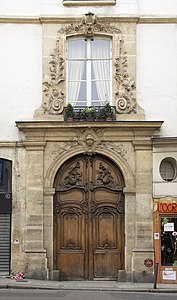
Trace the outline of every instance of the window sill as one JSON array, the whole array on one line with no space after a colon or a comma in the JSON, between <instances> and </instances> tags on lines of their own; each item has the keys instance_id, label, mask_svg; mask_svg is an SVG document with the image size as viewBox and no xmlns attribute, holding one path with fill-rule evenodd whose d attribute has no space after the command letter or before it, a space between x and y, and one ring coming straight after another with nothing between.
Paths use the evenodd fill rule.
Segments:
<instances>
[{"instance_id":1,"label":"window sill","mask_svg":"<svg viewBox=\"0 0 177 300\"><path fill-rule=\"evenodd\" d=\"M116 0L88 0L82 1L84 0L63 0L63 5L68 6L80 6L78 5L82 6L101 5L114 5L116 4Z\"/></svg>"}]
</instances>

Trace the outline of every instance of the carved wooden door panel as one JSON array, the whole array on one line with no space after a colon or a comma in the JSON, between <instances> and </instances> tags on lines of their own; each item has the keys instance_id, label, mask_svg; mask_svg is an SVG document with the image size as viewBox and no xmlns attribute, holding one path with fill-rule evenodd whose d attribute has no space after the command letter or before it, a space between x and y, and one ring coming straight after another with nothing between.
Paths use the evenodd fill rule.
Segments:
<instances>
[{"instance_id":1,"label":"carved wooden door panel","mask_svg":"<svg viewBox=\"0 0 177 300\"><path fill-rule=\"evenodd\" d=\"M56 175L54 186L56 191L54 198L54 268L60 270L60 276L61 280L78 280L102 278L115 279L119 269L124 269L124 199L122 190L124 186L123 178L118 168L109 160L99 155L94 155L90 156L84 155L80 155L70 160L61 167Z\"/></svg>"}]
</instances>

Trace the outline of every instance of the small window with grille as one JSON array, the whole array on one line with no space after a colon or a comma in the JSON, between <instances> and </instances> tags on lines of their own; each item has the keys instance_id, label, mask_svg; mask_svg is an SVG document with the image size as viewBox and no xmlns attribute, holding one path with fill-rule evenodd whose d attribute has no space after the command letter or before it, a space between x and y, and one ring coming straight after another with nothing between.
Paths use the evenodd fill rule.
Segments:
<instances>
[{"instance_id":1,"label":"small window with grille","mask_svg":"<svg viewBox=\"0 0 177 300\"><path fill-rule=\"evenodd\" d=\"M168 157L164 159L163 159L160 164L160 174L163 180L167 182L169 182L173 181L176 177L177 174L176 169L176 162L174 158Z\"/></svg>"}]
</instances>

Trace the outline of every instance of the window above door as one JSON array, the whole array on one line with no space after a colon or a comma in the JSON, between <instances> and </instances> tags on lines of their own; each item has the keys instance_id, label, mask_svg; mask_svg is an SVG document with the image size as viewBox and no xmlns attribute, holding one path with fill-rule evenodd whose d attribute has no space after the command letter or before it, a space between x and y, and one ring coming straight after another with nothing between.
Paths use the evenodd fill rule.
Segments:
<instances>
[{"instance_id":1,"label":"window above door","mask_svg":"<svg viewBox=\"0 0 177 300\"><path fill-rule=\"evenodd\" d=\"M112 69L112 62L111 39L102 37L97 37L93 39L86 39L81 37L76 39L70 38L67 41L67 102L71 103L74 106L103 106L107 102L111 103L112 85L111 81Z\"/></svg>"}]
</instances>

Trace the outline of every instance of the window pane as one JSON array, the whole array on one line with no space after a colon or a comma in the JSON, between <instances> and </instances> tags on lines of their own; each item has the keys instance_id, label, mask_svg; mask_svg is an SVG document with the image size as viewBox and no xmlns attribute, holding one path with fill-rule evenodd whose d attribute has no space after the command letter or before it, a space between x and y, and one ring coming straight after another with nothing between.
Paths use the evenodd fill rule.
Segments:
<instances>
[{"instance_id":1,"label":"window pane","mask_svg":"<svg viewBox=\"0 0 177 300\"><path fill-rule=\"evenodd\" d=\"M68 55L68 59L87 58L86 57L86 45L87 45L85 40L83 39L78 39L74 40L69 40L68 43L68 52L67 50Z\"/></svg>"},{"instance_id":2,"label":"window pane","mask_svg":"<svg viewBox=\"0 0 177 300\"><path fill-rule=\"evenodd\" d=\"M110 82L108 81L93 81L91 87L91 95L92 101L95 100L102 100L103 102L108 101L110 101ZM101 88L101 92L100 94L100 90Z\"/></svg>"},{"instance_id":3,"label":"window pane","mask_svg":"<svg viewBox=\"0 0 177 300\"><path fill-rule=\"evenodd\" d=\"M110 40L102 39L94 39L91 43L91 54L92 58L107 59L105 58L109 59L111 58L110 45Z\"/></svg>"},{"instance_id":4,"label":"window pane","mask_svg":"<svg viewBox=\"0 0 177 300\"><path fill-rule=\"evenodd\" d=\"M86 61L69 61L68 64L68 80L71 81L86 80Z\"/></svg>"},{"instance_id":5,"label":"window pane","mask_svg":"<svg viewBox=\"0 0 177 300\"><path fill-rule=\"evenodd\" d=\"M110 61L108 60L93 60L91 64L91 76L92 80L95 79L99 79L99 80L103 79L110 80Z\"/></svg>"},{"instance_id":6,"label":"window pane","mask_svg":"<svg viewBox=\"0 0 177 300\"><path fill-rule=\"evenodd\" d=\"M69 102L73 104L74 106L77 105L81 105L81 102L86 103L86 82L69 82L68 87L69 92L70 92L68 96Z\"/></svg>"}]
</instances>

